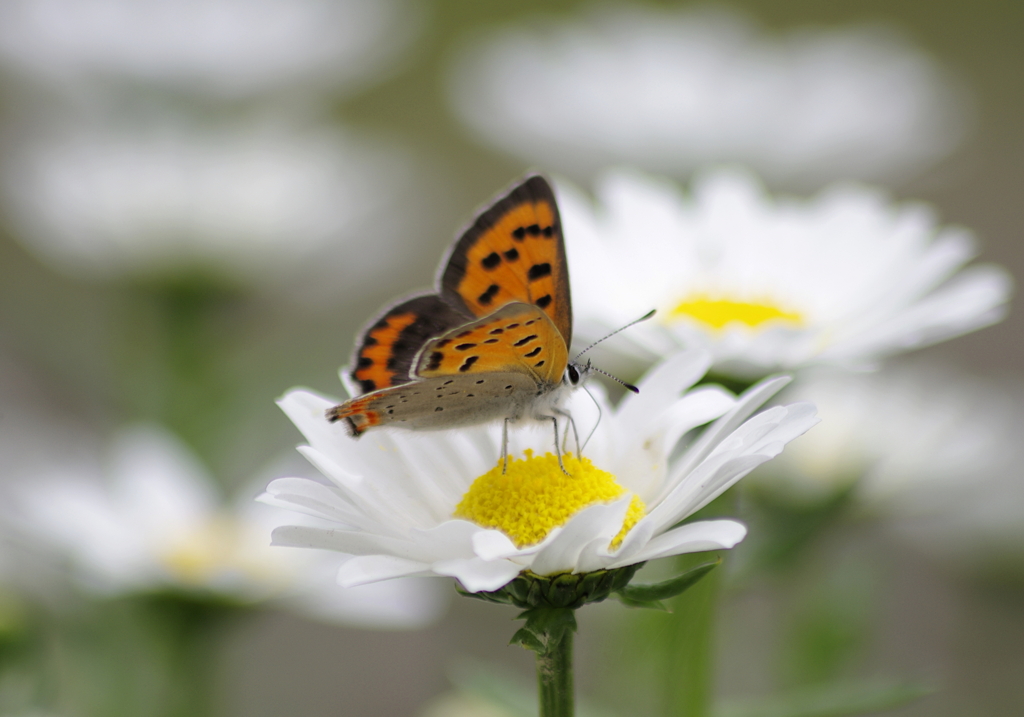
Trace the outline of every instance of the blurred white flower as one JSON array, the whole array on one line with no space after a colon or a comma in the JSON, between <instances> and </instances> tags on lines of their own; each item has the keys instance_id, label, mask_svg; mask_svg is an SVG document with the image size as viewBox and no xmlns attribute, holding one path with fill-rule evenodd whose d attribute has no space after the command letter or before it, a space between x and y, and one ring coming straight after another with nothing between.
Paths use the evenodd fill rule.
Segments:
<instances>
[{"instance_id":1,"label":"blurred white flower","mask_svg":"<svg viewBox=\"0 0 1024 717\"><path fill-rule=\"evenodd\" d=\"M589 174L610 164L625 163L679 177L708 162L738 162L752 166L767 177L805 186L835 178L893 178L919 170L951 153L965 132L971 103L932 60L895 34L878 28L801 30L775 37L761 32L751 21L736 13L702 10L669 11L635 7L593 9L586 17L570 22L549 19L527 28L509 28L478 37L456 57L449 83L452 104L458 116L486 142L531 162L574 175Z\"/></svg>"},{"instance_id":2,"label":"blurred white flower","mask_svg":"<svg viewBox=\"0 0 1024 717\"><path fill-rule=\"evenodd\" d=\"M280 125L209 127L164 121L154 124L92 121L19 137L3 162L0 189L18 238L39 257L62 271L105 277L124 275L158 275L196 268L255 283L293 282L302 272L331 266L332 280L367 280L399 240L402 213L394 211L411 167L400 151L367 144L329 129L304 130ZM364 241L371 230L374 242Z\"/></svg>"},{"instance_id":3,"label":"blurred white flower","mask_svg":"<svg viewBox=\"0 0 1024 717\"><path fill-rule=\"evenodd\" d=\"M937 367L910 364L870 374L812 372L786 392L786 400L813 399L822 414L822 426L799 440L752 478L761 489L771 490L790 500L814 502L851 486L862 508L876 515L893 517L890 528L930 552L944 557L967 558L1000 552L1020 554L1024 539L1024 455L1020 442L1020 428L1024 423L1024 392L1018 382L1001 384L960 375Z\"/></svg>"},{"instance_id":4,"label":"blurred white flower","mask_svg":"<svg viewBox=\"0 0 1024 717\"><path fill-rule=\"evenodd\" d=\"M0 6L0 56L11 67L49 81L62 83L74 92L82 81L124 78L231 96L313 84L338 88L368 80L407 48L419 25L416 5L394 0L94 0L6 0Z\"/></svg>"},{"instance_id":5,"label":"blurred white flower","mask_svg":"<svg viewBox=\"0 0 1024 717\"><path fill-rule=\"evenodd\" d=\"M223 505L214 493L212 483L194 457L168 433L152 428L140 427L125 431L113 444L110 464L100 469L105 475L91 475L86 466L76 464L30 476L14 489L12 525L35 543L44 546L59 560L66 561L84 586L100 594L115 595L172 589L200 595L218 595L249 603L272 600L325 620L372 627L419 627L437 618L445 604L441 584L414 580L351 590L336 585L337 560L324 560L322 555L299 555L270 546L270 533L279 522L279 513L253 502L251 494L243 495L237 506Z\"/></svg>"},{"instance_id":6,"label":"blurred white flower","mask_svg":"<svg viewBox=\"0 0 1024 717\"><path fill-rule=\"evenodd\" d=\"M355 442L323 417L334 402L306 391L293 390L279 402L310 444L299 450L327 477L328 483L299 478L273 480L262 501L329 521L331 528L300 526L278 528L274 533L275 544L328 549L349 555L338 577L343 585L357 585L407 575L455 576L469 592L497 590L526 569L541 576L562 572L581 573L621 567L671 555L734 547L745 535L745 526L728 519L679 524L817 422L810 403L773 408L745 420L786 382L780 378L759 385L737 399L714 386L682 393L702 376L710 363L706 353L682 352L660 365L640 382L640 395L629 394L617 407L610 406L598 386L593 389L603 417L587 445L584 461L565 455L572 477L564 477L554 456L534 457L526 447L550 448L550 428L514 431L511 452L522 451L526 458L510 460L506 475L495 461L501 453L501 427L492 425L442 432L419 433L387 428L377 429ZM585 435L596 421L598 408L579 391L571 400L572 413ZM684 452L674 452L683 435L719 416Z\"/></svg>"},{"instance_id":7,"label":"blurred white flower","mask_svg":"<svg viewBox=\"0 0 1024 717\"><path fill-rule=\"evenodd\" d=\"M580 333L594 338L656 308L659 315L624 332L605 348L650 362L681 347L705 346L715 354L715 371L748 379L811 364L862 366L884 356L940 341L996 322L1004 315L1012 280L1002 268L988 265L965 266L977 250L967 230L939 226L930 208L920 204L893 204L881 192L858 186L835 186L808 200L772 197L749 174L723 170L697 178L689 195L672 183L622 171L606 174L598 183L596 206L563 183L559 198L573 281L574 305Z\"/></svg>"}]
</instances>

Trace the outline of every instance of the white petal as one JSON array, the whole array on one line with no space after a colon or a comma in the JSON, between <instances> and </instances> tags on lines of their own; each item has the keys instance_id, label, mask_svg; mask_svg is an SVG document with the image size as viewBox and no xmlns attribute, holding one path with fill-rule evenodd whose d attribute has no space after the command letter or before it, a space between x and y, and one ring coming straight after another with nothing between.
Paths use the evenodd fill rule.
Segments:
<instances>
[{"instance_id":1,"label":"white petal","mask_svg":"<svg viewBox=\"0 0 1024 717\"><path fill-rule=\"evenodd\" d=\"M305 478L281 478L273 480L267 487L266 492L256 497L256 501L269 505L280 507L301 512L311 516L336 521L351 528L366 520L329 487Z\"/></svg>"},{"instance_id":2,"label":"white petal","mask_svg":"<svg viewBox=\"0 0 1024 717\"><path fill-rule=\"evenodd\" d=\"M508 536L497 530L479 530L471 538L474 553L483 560L493 560L511 557L521 552Z\"/></svg>"},{"instance_id":3,"label":"white petal","mask_svg":"<svg viewBox=\"0 0 1024 717\"><path fill-rule=\"evenodd\" d=\"M616 565L631 564L640 561L632 559L648 544L655 532L656 524L649 516L645 516L627 533L623 541L614 552L609 551L611 559Z\"/></svg>"},{"instance_id":4,"label":"white petal","mask_svg":"<svg viewBox=\"0 0 1024 717\"><path fill-rule=\"evenodd\" d=\"M425 576L430 574L429 566L424 563L388 555L379 555L356 556L347 561L339 568L338 577L338 583L342 586L348 588L399 577Z\"/></svg>"},{"instance_id":5,"label":"white petal","mask_svg":"<svg viewBox=\"0 0 1024 717\"><path fill-rule=\"evenodd\" d=\"M619 567L668 556L688 553L731 548L743 540L748 530L742 523L730 520L711 520L686 524L658 536L649 542L645 548L626 561L620 560L613 563L610 567Z\"/></svg>"},{"instance_id":6,"label":"white petal","mask_svg":"<svg viewBox=\"0 0 1024 717\"><path fill-rule=\"evenodd\" d=\"M272 531L272 545L278 546L308 548L329 550L352 555L369 555L384 553L412 560L422 560L426 551L424 547L407 540L398 539L388 536L377 535L361 530L328 529L311 526L280 526Z\"/></svg>"},{"instance_id":7,"label":"white petal","mask_svg":"<svg viewBox=\"0 0 1024 717\"><path fill-rule=\"evenodd\" d=\"M439 575L456 577L465 589L471 592L490 591L500 588L516 577L520 571L520 567L506 560L485 561L479 558L470 559L437 561L430 566L433 572Z\"/></svg>"},{"instance_id":8,"label":"white petal","mask_svg":"<svg viewBox=\"0 0 1024 717\"><path fill-rule=\"evenodd\" d=\"M692 470L712 452L718 444L730 434L759 407L792 380L789 376L782 376L764 380L751 388L739 397L737 405L727 414L710 426L676 464L673 471L675 475L684 476ZM671 489L674 483L670 482L666 488Z\"/></svg>"},{"instance_id":9,"label":"white petal","mask_svg":"<svg viewBox=\"0 0 1024 717\"><path fill-rule=\"evenodd\" d=\"M646 418L652 415L658 415L675 402L683 391L690 387L706 373L711 364L711 356L707 351L696 349L678 352L651 369L638 384L639 394L627 394L616 413L618 418L623 424L628 426L637 421L645 422Z\"/></svg>"},{"instance_id":10,"label":"white petal","mask_svg":"<svg viewBox=\"0 0 1024 717\"><path fill-rule=\"evenodd\" d=\"M649 511L650 518L655 521L659 529L675 523L704 506L756 467L778 454L786 443L806 431L819 421L813 404L799 403L783 407L775 407L752 418L730 435L691 474L684 477L664 500Z\"/></svg>"},{"instance_id":11,"label":"white petal","mask_svg":"<svg viewBox=\"0 0 1024 717\"><path fill-rule=\"evenodd\" d=\"M579 554L591 541L603 541L608 545L620 531L633 495L628 495L612 503L592 505L578 512L564 525L559 533L550 543L546 542L530 563L530 569L541 576L563 571L576 571Z\"/></svg>"}]
</instances>

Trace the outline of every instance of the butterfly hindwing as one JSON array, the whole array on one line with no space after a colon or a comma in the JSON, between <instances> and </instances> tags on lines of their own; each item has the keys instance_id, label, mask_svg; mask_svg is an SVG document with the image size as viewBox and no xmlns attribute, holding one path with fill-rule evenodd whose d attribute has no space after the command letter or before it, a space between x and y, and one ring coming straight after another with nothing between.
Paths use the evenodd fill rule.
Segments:
<instances>
[{"instance_id":1,"label":"butterfly hindwing","mask_svg":"<svg viewBox=\"0 0 1024 717\"><path fill-rule=\"evenodd\" d=\"M477 317L484 317L505 304L516 301L536 305L547 314L567 345L571 343L572 317L567 264L559 214L552 189L543 177L531 176L478 216L453 247L441 279L441 295L445 300Z\"/></svg>"},{"instance_id":2,"label":"butterfly hindwing","mask_svg":"<svg viewBox=\"0 0 1024 717\"><path fill-rule=\"evenodd\" d=\"M538 387L545 387L560 383L568 361L567 348L558 330L546 314L535 305L517 302L506 305L485 317L452 330L426 344L416 360L415 374L422 378L433 377L518 372L531 375Z\"/></svg>"},{"instance_id":3,"label":"butterfly hindwing","mask_svg":"<svg viewBox=\"0 0 1024 717\"><path fill-rule=\"evenodd\" d=\"M472 318L455 309L435 294L426 294L407 299L384 311L380 317L361 332L359 344L352 358L350 374L365 393L379 389L406 383L412 379L411 371L415 356L429 339L443 334L453 327L464 324Z\"/></svg>"},{"instance_id":4,"label":"butterfly hindwing","mask_svg":"<svg viewBox=\"0 0 1024 717\"><path fill-rule=\"evenodd\" d=\"M372 427L390 424L413 429L442 429L473 425L483 422L509 417L511 412L525 404L536 392L536 381L525 372L466 374L419 379L403 385L379 390L350 400L329 410L327 416L330 421L344 420L351 434L357 436Z\"/></svg>"}]
</instances>

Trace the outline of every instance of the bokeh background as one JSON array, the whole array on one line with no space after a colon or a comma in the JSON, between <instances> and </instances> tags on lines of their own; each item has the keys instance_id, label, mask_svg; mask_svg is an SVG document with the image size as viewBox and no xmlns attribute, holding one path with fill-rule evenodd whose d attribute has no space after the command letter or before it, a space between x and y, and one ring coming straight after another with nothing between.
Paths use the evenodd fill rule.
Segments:
<instances>
[{"instance_id":1,"label":"bokeh background","mask_svg":"<svg viewBox=\"0 0 1024 717\"><path fill-rule=\"evenodd\" d=\"M502 2L234 1L155 3L4 0L0 8L0 461L9 523L25 523L16 498L42 476L96 465L125 426L159 425L191 452L224 500L248 500L269 477L283 474L299 436L272 401L293 385L339 395L337 369L348 360L355 331L378 307L400 293L430 285L438 259L476 207L531 167L587 186L605 164L632 163L682 181L711 162L752 164L772 191L812 194L832 180L857 179L883 186L895 199L928 201L944 223L968 227L979 237L983 258L1024 277L1024 4L986 0L975 3L862 0L840 3L779 0L693 7L685 3ZM730 595L718 617L718 693L726 700L772 694L799 670L791 646L801 639L822 641L844 675L920 678L939 690L893 715L1012 715L1024 711L1024 511L1020 504L1021 463L1003 463L1005 530L997 547L933 527L906 534L897 517L841 520L785 571L752 581ZM472 665L489 664L502 680L531 682L532 655L508 646L514 611L456 598L447 584L421 629L384 628L357 607L324 621L270 603L229 622L209 648L216 710L226 715L449 715L442 701ZM126 695L164 678L123 606L68 575L21 527L9 530L0 564L5 596L0 707L4 714L165 714ZM631 34L635 48L648 47L643 26L622 18L666 10L683 23L652 23L681 42L725 42L725 57L744 53L753 76L741 82L715 81L696 96L710 115L676 138L692 149L673 158L632 147L613 107L594 100L582 74L574 96L573 68L595 58L606 37ZM1024 421L1024 318L1012 311L1003 323L899 359L908 373L922 366L958 377L933 383L978 382L999 399L1009 443ZM601 664L632 656L621 607L601 605L582 611L579 690L629 715L628 688ZM729 108L773 79L769 65L807 92L805 113L769 101ZM615 62L608 67L608 86L631 85L636 103L652 92L650 116L670 115L656 85L617 77ZM751 115L752 138L721 126L735 111ZM818 70L796 80L784 74L802 58ZM818 632L809 616L824 603L835 608ZM669 67L673 57L653 54L644 67ZM688 81L665 70L664 88ZM572 116L573 101L594 110Z\"/></svg>"}]
</instances>

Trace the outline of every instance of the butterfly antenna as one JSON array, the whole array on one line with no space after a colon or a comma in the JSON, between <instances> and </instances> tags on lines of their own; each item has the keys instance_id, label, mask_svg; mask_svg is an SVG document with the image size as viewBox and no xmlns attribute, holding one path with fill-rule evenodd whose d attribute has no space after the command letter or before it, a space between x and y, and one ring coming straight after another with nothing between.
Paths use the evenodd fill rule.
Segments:
<instances>
[{"instance_id":1,"label":"butterfly antenna","mask_svg":"<svg viewBox=\"0 0 1024 717\"><path fill-rule=\"evenodd\" d=\"M619 383L632 392L638 394L640 390L635 386L626 382L619 378L601 369L594 366L588 362L588 368L601 374Z\"/></svg>"},{"instance_id":2,"label":"butterfly antenna","mask_svg":"<svg viewBox=\"0 0 1024 717\"><path fill-rule=\"evenodd\" d=\"M653 309L643 316L626 324L591 344L577 354L571 361L575 363L577 359L592 348L622 331L636 324L647 320L653 317L657 309Z\"/></svg>"},{"instance_id":3,"label":"butterfly antenna","mask_svg":"<svg viewBox=\"0 0 1024 717\"><path fill-rule=\"evenodd\" d=\"M583 389L594 403L598 411L598 418L590 432L587 436L582 446L578 450L581 454L595 433L601 421L603 413L600 404L587 388L583 385Z\"/></svg>"}]
</instances>

